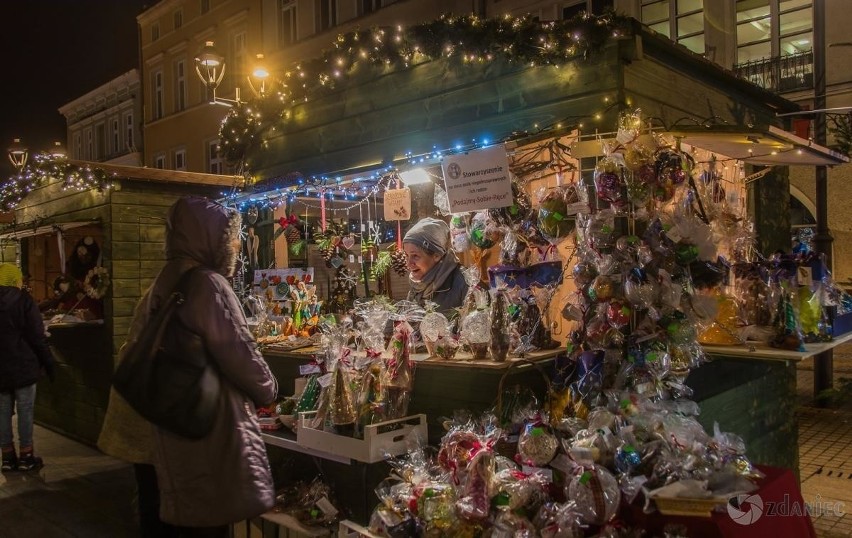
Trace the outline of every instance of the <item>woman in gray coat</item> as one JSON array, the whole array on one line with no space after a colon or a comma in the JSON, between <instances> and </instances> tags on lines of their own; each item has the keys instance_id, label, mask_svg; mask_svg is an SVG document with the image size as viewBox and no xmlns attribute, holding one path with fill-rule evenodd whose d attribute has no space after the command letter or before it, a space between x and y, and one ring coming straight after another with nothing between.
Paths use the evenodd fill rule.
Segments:
<instances>
[{"instance_id":1,"label":"woman in gray coat","mask_svg":"<svg viewBox=\"0 0 852 538\"><path fill-rule=\"evenodd\" d=\"M277 395L277 383L249 331L241 306L226 277L233 273L240 245L240 221L238 212L201 197L184 197L171 206L167 218L166 251L167 262L140 303L128 337L128 345L132 345L154 309L163 304L183 273L198 266L187 287L185 301L175 313L187 329L203 337L208 354L220 373L222 385L216 423L212 431L203 439L191 440L150 425L152 458L160 493L160 520L178 527L177 536L228 536L231 523L260 515L274 505L274 490L266 453L255 411L256 406L272 403ZM103 431L100 440L110 437L110 432ZM115 421L107 420L103 429Z\"/></svg>"}]
</instances>

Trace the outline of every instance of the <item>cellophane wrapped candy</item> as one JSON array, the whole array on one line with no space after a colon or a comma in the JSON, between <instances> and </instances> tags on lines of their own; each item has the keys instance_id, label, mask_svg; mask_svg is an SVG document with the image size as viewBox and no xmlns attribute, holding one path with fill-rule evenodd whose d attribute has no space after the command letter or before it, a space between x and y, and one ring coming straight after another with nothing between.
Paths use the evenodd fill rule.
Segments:
<instances>
[{"instance_id":1,"label":"cellophane wrapped candy","mask_svg":"<svg viewBox=\"0 0 852 538\"><path fill-rule=\"evenodd\" d=\"M420 333L426 346L428 352L430 356L435 356L435 344L440 338L450 336L450 324L446 317L441 312L432 311L425 314L420 324Z\"/></svg>"},{"instance_id":2,"label":"cellophane wrapped candy","mask_svg":"<svg viewBox=\"0 0 852 538\"><path fill-rule=\"evenodd\" d=\"M495 227L490 223L487 211L481 211L474 214L468 229L469 240L472 245L483 250L491 248L495 243Z\"/></svg>"},{"instance_id":3,"label":"cellophane wrapped candy","mask_svg":"<svg viewBox=\"0 0 852 538\"><path fill-rule=\"evenodd\" d=\"M494 454L487 444L479 450L473 457L467 468L466 480L456 503L456 509L460 518L473 522L483 522L489 517L492 489L491 485L494 472Z\"/></svg>"},{"instance_id":4,"label":"cellophane wrapped candy","mask_svg":"<svg viewBox=\"0 0 852 538\"><path fill-rule=\"evenodd\" d=\"M467 224L463 215L456 214L451 217L450 224L450 231L452 247L454 251L460 253L469 250L470 244L468 235Z\"/></svg>"},{"instance_id":5,"label":"cellophane wrapped candy","mask_svg":"<svg viewBox=\"0 0 852 538\"><path fill-rule=\"evenodd\" d=\"M410 358L410 349L409 345L412 329L408 322L403 320L395 323L394 332L388 347L390 356L385 362L384 374L382 380L382 386L385 392L386 409L387 419L394 419L406 416L413 385L413 373Z\"/></svg>"},{"instance_id":6,"label":"cellophane wrapped candy","mask_svg":"<svg viewBox=\"0 0 852 538\"><path fill-rule=\"evenodd\" d=\"M621 494L617 480L606 468L596 464L587 464L577 469L566 485L566 497L575 503L583 522L594 525L603 525L614 517L618 509L621 498Z\"/></svg>"},{"instance_id":7,"label":"cellophane wrapped candy","mask_svg":"<svg viewBox=\"0 0 852 538\"><path fill-rule=\"evenodd\" d=\"M577 509L576 503L572 501L568 501L564 503L552 502L547 502L542 505L533 520L534 527L538 529L541 538L582 538L584 534L581 518Z\"/></svg>"},{"instance_id":8,"label":"cellophane wrapped candy","mask_svg":"<svg viewBox=\"0 0 852 538\"><path fill-rule=\"evenodd\" d=\"M508 304L505 292L501 290L495 291L493 300L491 306L490 320L491 326L491 337L489 345L489 351L491 360L498 362L506 361L510 345Z\"/></svg>"},{"instance_id":9,"label":"cellophane wrapped candy","mask_svg":"<svg viewBox=\"0 0 852 538\"><path fill-rule=\"evenodd\" d=\"M336 427L348 427L355 423L357 416L355 405L355 399L350 382L348 369L339 359L335 366L330 398L328 415L332 424Z\"/></svg>"},{"instance_id":10,"label":"cellophane wrapped candy","mask_svg":"<svg viewBox=\"0 0 852 538\"><path fill-rule=\"evenodd\" d=\"M491 339L489 312L484 309L478 308L467 313L461 323L461 335L471 350L474 360L482 360L487 358L488 346Z\"/></svg>"},{"instance_id":11,"label":"cellophane wrapped candy","mask_svg":"<svg viewBox=\"0 0 852 538\"><path fill-rule=\"evenodd\" d=\"M392 307L388 302L375 300L365 300L359 299L355 301L355 313L363 318L365 322L361 334L365 349L379 352L384 349L385 343L385 337L384 333L385 327L392 314Z\"/></svg>"},{"instance_id":12,"label":"cellophane wrapped candy","mask_svg":"<svg viewBox=\"0 0 852 538\"><path fill-rule=\"evenodd\" d=\"M624 190L625 183L623 179L624 170L612 156L602 158L595 167L594 176L594 180L595 188L598 198L615 206L623 206L626 202L626 198Z\"/></svg>"},{"instance_id":13,"label":"cellophane wrapped candy","mask_svg":"<svg viewBox=\"0 0 852 538\"><path fill-rule=\"evenodd\" d=\"M539 203L537 221L539 230L548 241L555 243L566 237L574 231L576 224L576 217L577 210L574 206L581 201L575 184L548 190L542 190L538 193Z\"/></svg>"},{"instance_id":14,"label":"cellophane wrapped candy","mask_svg":"<svg viewBox=\"0 0 852 538\"><path fill-rule=\"evenodd\" d=\"M538 467L546 465L554 458L559 447L559 441L551 428L540 419L528 422L525 426L519 436L518 443L518 458L523 464Z\"/></svg>"}]
</instances>

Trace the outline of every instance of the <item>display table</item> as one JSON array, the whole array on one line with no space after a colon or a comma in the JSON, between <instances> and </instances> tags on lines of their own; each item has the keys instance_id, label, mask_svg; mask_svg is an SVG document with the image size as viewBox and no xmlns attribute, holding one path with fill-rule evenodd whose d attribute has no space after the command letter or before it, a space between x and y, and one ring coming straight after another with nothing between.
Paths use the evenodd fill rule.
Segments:
<instances>
[{"instance_id":1,"label":"display table","mask_svg":"<svg viewBox=\"0 0 852 538\"><path fill-rule=\"evenodd\" d=\"M797 363L814 358L818 354L828 351L842 344L852 341L852 332L838 336L830 342L810 343L804 345L805 351L795 351L773 348L766 345L704 345L705 353L714 357L722 356L747 358L755 360L786 361Z\"/></svg>"},{"instance_id":2,"label":"display table","mask_svg":"<svg viewBox=\"0 0 852 538\"><path fill-rule=\"evenodd\" d=\"M504 363L487 360L473 361L467 353L459 352L453 360L430 358L424 353L416 353L411 356L415 366L414 385L408 414L424 413L428 418L430 444L437 444L444 433L443 422L458 410L469 410L475 413L481 413L493 407L497 398L498 387L505 374L506 386L522 385L529 386L542 398L546 391L541 372L532 365L547 369L562 349L531 352L522 357L510 357ZM278 351L273 348L264 349L263 354L278 380L281 394L292 394L295 387L295 378L300 377L299 366L313 361L313 355L319 351L315 346L291 351Z\"/></svg>"},{"instance_id":3,"label":"display table","mask_svg":"<svg viewBox=\"0 0 852 538\"><path fill-rule=\"evenodd\" d=\"M692 537L733 537L812 538L816 536L812 522L808 514L796 478L790 470L776 467L758 466L766 476L758 481L758 490L750 494L759 497L762 507L758 503L754 503L762 512L760 516L756 513L738 516L739 522L733 519L726 507L712 513L711 517L693 517L664 515L658 512L643 514L641 507L633 506L625 514L625 522L630 525L639 526L652 536L662 536L664 528L668 526L681 526L687 530L686 535ZM750 511L745 507L740 507L742 512Z\"/></svg>"}]
</instances>

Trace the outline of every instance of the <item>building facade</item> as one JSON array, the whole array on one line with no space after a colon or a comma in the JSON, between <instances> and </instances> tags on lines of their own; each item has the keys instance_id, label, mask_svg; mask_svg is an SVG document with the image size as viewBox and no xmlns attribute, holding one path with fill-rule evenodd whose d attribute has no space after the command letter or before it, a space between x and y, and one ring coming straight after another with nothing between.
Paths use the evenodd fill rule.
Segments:
<instances>
[{"instance_id":1,"label":"building facade","mask_svg":"<svg viewBox=\"0 0 852 538\"><path fill-rule=\"evenodd\" d=\"M142 164L143 151L141 125L142 107L139 73L138 69L133 69L60 107L59 112L66 118L67 132L67 153L70 159L103 162L122 165L137 166Z\"/></svg>"}]
</instances>

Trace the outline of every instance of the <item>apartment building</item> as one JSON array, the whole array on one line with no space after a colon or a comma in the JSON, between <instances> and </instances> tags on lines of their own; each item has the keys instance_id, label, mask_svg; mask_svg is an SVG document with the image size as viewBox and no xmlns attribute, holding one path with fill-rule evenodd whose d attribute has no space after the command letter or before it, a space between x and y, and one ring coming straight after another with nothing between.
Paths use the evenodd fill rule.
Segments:
<instances>
[{"instance_id":1,"label":"apartment building","mask_svg":"<svg viewBox=\"0 0 852 538\"><path fill-rule=\"evenodd\" d=\"M140 90L139 70L133 69L60 107L59 111L66 119L68 155L71 159L103 162L122 165L137 166L142 165L142 138L141 133L142 97Z\"/></svg>"}]
</instances>

